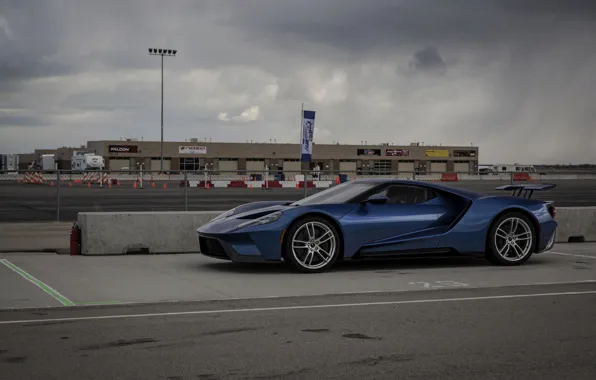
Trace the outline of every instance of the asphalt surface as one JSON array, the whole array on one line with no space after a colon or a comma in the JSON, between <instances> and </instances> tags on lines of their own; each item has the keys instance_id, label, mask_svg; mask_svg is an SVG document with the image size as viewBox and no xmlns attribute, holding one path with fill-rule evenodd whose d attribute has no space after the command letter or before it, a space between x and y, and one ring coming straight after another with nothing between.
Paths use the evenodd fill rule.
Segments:
<instances>
[{"instance_id":1,"label":"asphalt surface","mask_svg":"<svg viewBox=\"0 0 596 380\"><path fill-rule=\"evenodd\" d=\"M102 211L185 211L185 202L189 211L225 210L247 202L262 200L298 200L304 196L304 189L274 189L270 190L254 189L215 188L209 189L187 188L185 201L185 188L174 187L178 184L169 184L165 190L159 182L154 189L146 184L144 189L134 189L130 184L112 188L86 187L80 184L70 188L63 184L60 188L60 221L76 220L77 212ZM45 185L28 185L9 183L0 183L0 222L57 221L58 188ZM596 206L596 180L559 180L548 182L557 184L557 188L534 195L535 199L554 200L559 207L580 206ZM463 181L456 183L445 183L451 186L460 187L488 194L507 194L507 192L495 191L495 187L509 182L493 181ZM308 189L308 194L313 194L318 189Z\"/></svg>"},{"instance_id":2,"label":"asphalt surface","mask_svg":"<svg viewBox=\"0 0 596 380\"><path fill-rule=\"evenodd\" d=\"M0 255L0 372L5 379L340 379L471 379L596 379L596 243L557 244L551 252L536 255L520 267L496 267L479 258L381 260L359 263L343 263L330 272L313 275L291 273L284 265L242 265L210 259L199 255L137 255L94 257L14 252Z\"/></svg>"},{"instance_id":3,"label":"asphalt surface","mask_svg":"<svg viewBox=\"0 0 596 380\"><path fill-rule=\"evenodd\" d=\"M259 300L205 304L151 305L124 308L114 307L0 313L0 371L6 379L280 379L425 379L541 379L595 379L596 372L596 283L497 289L453 290L396 294L333 296L293 299Z\"/></svg>"},{"instance_id":4,"label":"asphalt surface","mask_svg":"<svg viewBox=\"0 0 596 380\"><path fill-rule=\"evenodd\" d=\"M596 280L596 243L556 244L549 253L535 255L521 267L500 267L491 265L483 258L462 257L442 258L404 258L397 260L381 260L337 263L330 271L312 276L294 273L282 263L248 265L236 264L195 254L97 256L93 257L61 255L49 253L0 253L0 309L59 306L63 304L85 305L91 303L135 303L165 301L213 301L267 297L291 297L370 292L401 292L459 288L473 288L584 281ZM12 268L16 267L58 292L60 296L44 291L28 282Z\"/></svg>"}]
</instances>

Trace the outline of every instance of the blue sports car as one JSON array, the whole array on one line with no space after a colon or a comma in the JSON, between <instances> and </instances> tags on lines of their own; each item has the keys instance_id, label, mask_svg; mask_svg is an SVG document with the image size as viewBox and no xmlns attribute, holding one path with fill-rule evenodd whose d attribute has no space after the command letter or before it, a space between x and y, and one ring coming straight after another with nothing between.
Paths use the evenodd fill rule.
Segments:
<instances>
[{"instance_id":1,"label":"blue sports car","mask_svg":"<svg viewBox=\"0 0 596 380\"><path fill-rule=\"evenodd\" d=\"M300 272L319 272L329 269L337 260L374 258L418 254L482 254L490 262L497 265L519 265L529 259L531 255L551 249L554 244L557 225L554 205L550 202L531 199L533 192L554 188L553 184L525 184L499 186L499 190L512 191L512 195L492 196L440 184L407 180L376 179L348 181L297 201L272 201L248 203L225 212L197 230L201 254L211 257L239 262L267 262L284 261Z\"/></svg>"}]
</instances>

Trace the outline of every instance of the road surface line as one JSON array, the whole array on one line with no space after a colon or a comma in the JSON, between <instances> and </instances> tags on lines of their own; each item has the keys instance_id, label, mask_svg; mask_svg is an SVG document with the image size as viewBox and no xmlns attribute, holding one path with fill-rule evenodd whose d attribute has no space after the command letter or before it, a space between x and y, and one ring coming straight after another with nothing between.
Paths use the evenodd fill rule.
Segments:
<instances>
[{"instance_id":1,"label":"road surface line","mask_svg":"<svg viewBox=\"0 0 596 380\"><path fill-rule=\"evenodd\" d=\"M125 303L122 301L99 301L97 302L76 302L75 305L78 306L94 306L109 305L113 305Z\"/></svg>"},{"instance_id":2,"label":"road surface line","mask_svg":"<svg viewBox=\"0 0 596 380\"><path fill-rule=\"evenodd\" d=\"M4 264L7 267L24 278L37 286L50 296L59 301L62 305L67 306L74 306L74 303L66 297L48 285L34 277L19 267L9 261L5 259L0 259L0 263Z\"/></svg>"},{"instance_id":3,"label":"road surface line","mask_svg":"<svg viewBox=\"0 0 596 380\"><path fill-rule=\"evenodd\" d=\"M552 252L551 250L550 254L565 256L581 257L582 258L596 259L596 256L592 256L576 254L565 253L557 252Z\"/></svg>"},{"instance_id":4,"label":"road surface line","mask_svg":"<svg viewBox=\"0 0 596 380\"><path fill-rule=\"evenodd\" d=\"M576 295L583 295L596 294L596 290L592 291L561 292L553 293L544 293L516 294L495 296L475 297L443 298L394 301L335 304L311 305L275 307L233 309L223 309L175 312L111 315L83 317L49 318L45 319L19 320L0 321L0 325L7 324L17 324L38 323L97 320L136 318L140 318L168 316L205 315L227 313L236 313L295 310L337 308L394 305L421 304L448 302L471 301L494 300L539 297L546 297Z\"/></svg>"}]
</instances>

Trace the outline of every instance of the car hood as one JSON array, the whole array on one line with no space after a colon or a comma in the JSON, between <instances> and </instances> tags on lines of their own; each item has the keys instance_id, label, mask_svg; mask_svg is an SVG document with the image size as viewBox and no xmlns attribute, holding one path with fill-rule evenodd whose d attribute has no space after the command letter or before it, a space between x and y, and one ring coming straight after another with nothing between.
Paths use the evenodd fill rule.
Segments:
<instances>
[{"instance_id":1,"label":"car hood","mask_svg":"<svg viewBox=\"0 0 596 380\"><path fill-rule=\"evenodd\" d=\"M277 204L253 209L246 211L242 211L238 213L234 213L234 214L224 219L230 219L243 220L245 221L251 219L255 219L277 211L285 210L289 208L293 208L295 206L291 206L284 204Z\"/></svg>"},{"instance_id":2,"label":"car hood","mask_svg":"<svg viewBox=\"0 0 596 380\"><path fill-rule=\"evenodd\" d=\"M199 228L196 232L203 233L220 233L234 229L237 226L250 220L256 219L274 212L281 211L295 207L282 204L276 204L270 206L253 209L243 212L233 214L220 219L213 220Z\"/></svg>"}]
</instances>

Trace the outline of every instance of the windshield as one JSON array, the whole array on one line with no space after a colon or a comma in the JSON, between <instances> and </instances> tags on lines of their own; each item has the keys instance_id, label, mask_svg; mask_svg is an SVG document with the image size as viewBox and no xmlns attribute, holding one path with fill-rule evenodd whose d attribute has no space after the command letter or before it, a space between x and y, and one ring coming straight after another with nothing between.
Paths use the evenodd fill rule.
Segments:
<instances>
[{"instance_id":1,"label":"windshield","mask_svg":"<svg viewBox=\"0 0 596 380\"><path fill-rule=\"evenodd\" d=\"M319 204L343 203L372 188L376 186L376 183L358 182L352 182L350 181L330 188L307 197L292 204L292 206L299 206Z\"/></svg>"}]
</instances>

